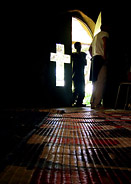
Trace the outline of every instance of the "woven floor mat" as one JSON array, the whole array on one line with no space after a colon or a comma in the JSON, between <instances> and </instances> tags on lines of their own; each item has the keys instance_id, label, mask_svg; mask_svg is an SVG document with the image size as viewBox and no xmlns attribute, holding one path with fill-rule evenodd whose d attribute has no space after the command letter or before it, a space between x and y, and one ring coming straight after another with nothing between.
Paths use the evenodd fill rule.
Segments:
<instances>
[{"instance_id":1,"label":"woven floor mat","mask_svg":"<svg viewBox=\"0 0 131 184\"><path fill-rule=\"evenodd\" d=\"M8 183L13 184L25 184L62 184L64 183L69 184L86 184L88 183L95 184L93 183L104 184L131 183L131 166L130 162L131 158L131 113L123 113L107 111L102 112L90 111L92 112L62 113L51 113L42 121L41 125L17 150L12 155L3 169L0 174L0 184Z\"/></svg>"}]
</instances>

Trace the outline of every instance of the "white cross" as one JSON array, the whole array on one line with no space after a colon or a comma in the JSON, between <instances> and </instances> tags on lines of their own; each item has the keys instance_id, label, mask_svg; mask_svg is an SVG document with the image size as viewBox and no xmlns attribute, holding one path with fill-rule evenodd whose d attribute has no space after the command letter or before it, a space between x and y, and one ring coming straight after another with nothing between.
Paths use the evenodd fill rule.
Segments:
<instances>
[{"instance_id":1,"label":"white cross","mask_svg":"<svg viewBox=\"0 0 131 184\"><path fill-rule=\"evenodd\" d=\"M64 86L64 63L70 63L70 55L64 54L64 45L62 44L56 44L56 53L51 53L50 57L50 61L52 61L56 62L56 86Z\"/></svg>"}]
</instances>

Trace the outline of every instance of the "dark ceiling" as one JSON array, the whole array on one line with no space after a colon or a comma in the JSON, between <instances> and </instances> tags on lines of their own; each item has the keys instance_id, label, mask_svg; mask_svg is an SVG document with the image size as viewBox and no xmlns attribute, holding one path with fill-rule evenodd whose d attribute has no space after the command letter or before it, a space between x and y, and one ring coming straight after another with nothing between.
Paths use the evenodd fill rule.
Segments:
<instances>
[{"instance_id":1,"label":"dark ceiling","mask_svg":"<svg viewBox=\"0 0 131 184\"><path fill-rule=\"evenodd\" d=\"M65 4L63 0L62 2L62 6L60 3L53 2L55 3L51 6L50 7L50 12L57 13L66 11L70 10L74 10L76 9L80 10L95 21L96 21L100 11L102 11L105 17L107 17L109 20L109 16L112 19L116 17L121 17L121 15L125 18L127 18L129 15L129 10L130 6L129 3L121 1L121 3L119 0L119 4L117 3L114 4L114 1L95 1L86 1L80 0L82 1L75 1L74 3L72 0L70 6L69 3L67 5L67 1Z\"/></svg>"}]
</instances>

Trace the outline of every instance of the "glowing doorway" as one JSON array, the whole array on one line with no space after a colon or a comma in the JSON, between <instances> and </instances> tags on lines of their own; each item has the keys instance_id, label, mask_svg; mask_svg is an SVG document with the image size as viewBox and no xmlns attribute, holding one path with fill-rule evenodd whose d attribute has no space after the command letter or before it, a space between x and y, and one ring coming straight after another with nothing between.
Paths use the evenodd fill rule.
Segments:
<instances>
[{"instance_id":1,"label":"glowing doorway","mask_svg":"<svg viewBox=\"0 0 131 184\"><path fill-rule=\"evenodd\" d=\"M80 50L86 53L87 55L87 66L85 68L85 97L83 103L89 106L90 104L90 100L92 92L92 83L93 82L89 81L90 69L91 64L89 51L88 50L92 41L92 36L89 29L80 19L76 18L73 17L72 20L72 52L75 52L74 45L74 44L76 41L81 42L82 49Z\"/></svg>"}]
</instances>

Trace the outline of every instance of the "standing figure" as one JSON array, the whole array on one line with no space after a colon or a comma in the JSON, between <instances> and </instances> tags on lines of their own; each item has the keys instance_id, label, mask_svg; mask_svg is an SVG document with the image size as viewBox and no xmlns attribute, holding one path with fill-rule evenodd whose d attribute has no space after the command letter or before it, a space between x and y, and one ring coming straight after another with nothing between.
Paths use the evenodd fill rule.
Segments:
<instances>
[{"instance_id":1,"label":"standing figure","mask_svg":"<svg viewBox=\"0 0 131 184\"><path fill-rule=\"evenodd\" d=\"M91 100L91 108L97 108L101 107L101 100L102 102L105 87L107 75L107 69L108 51L108 41L109 35L108 31L109 29L108 25L102 25L101 28L101 32L98 33L94 38L89 49L90 54L92 57L91 61L91 66L90 79L92 82L93 86L93 90Z\"/></svg>"},{"instance_id":2,"label":"standing figure","mask_svg":"<svg viewBox=\"0 0 131 184\"><path fill-rule=\"evenodd\" d=\"M87 65L86 57L86 53L82 52L81 51L81 44L80 42L76 42L74 45L74 46L76 50L76 52L74 53L72 53L72 70L73 68L72 74L72 78L74 86L73 97L73 106L84 106L83 101L83 100L85 96L85 82L84 71L85 65Z\"/></svg>"}]
</instances>

